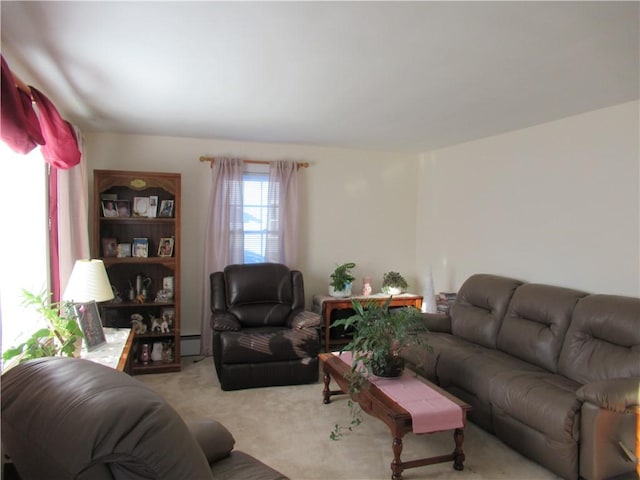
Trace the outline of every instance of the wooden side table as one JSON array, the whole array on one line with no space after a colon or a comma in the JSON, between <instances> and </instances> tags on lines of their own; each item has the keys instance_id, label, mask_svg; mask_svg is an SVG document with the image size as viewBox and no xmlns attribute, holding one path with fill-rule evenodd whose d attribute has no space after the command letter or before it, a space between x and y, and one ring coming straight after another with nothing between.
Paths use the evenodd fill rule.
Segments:
<instances>
[{"instance_id":1,"label":"wooden side table","mask_svg":"<svg viewBox=\"0 0 640 480\"><path fill-rule=\"evenodd\" d=\"M341 298L322 295L314 295L312 310L322 316L324 329L324 352L330 352L331 348L345 343L345 341L332 339L330 337L331 315L334 310L352 309L352 300L357 300L362 303L374 301L377 305L383 305L391 295L383 294L375 294L367 296L356 296ZM390 307L414 306L420 310L422 306L423 296L407 293L392 296Z\"/></svg>"}]
</instances>

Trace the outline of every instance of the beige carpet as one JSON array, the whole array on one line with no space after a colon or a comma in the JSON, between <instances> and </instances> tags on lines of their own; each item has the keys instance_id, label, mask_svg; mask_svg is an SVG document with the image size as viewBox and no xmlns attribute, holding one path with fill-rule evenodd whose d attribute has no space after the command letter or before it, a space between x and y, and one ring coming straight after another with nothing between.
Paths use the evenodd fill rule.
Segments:
<instances>
[{"instance_id":1,"label":"beige carpet","mask_svg":"<svg viewBox=\"0 0 640 480\"><path fill-rule=\"evenodd\" d=\"M195 363L196 357L183 358L183 370L179 373L148 375L134 377L151 387L161 395L187 420L202 418L213 418L223 423L236 438L236 448L252 455L295 480L332 479L359 480L390 479L390 463L392 459L391 438L388 428L380 421L366 415L363 424L350 434L337 441L330 440L329 435L335 423L348 424L350 417L346 397L333 397L330 405L324 405L322 401L322 382L310 385L267 388L225 392L220 389L211 356ZM405 470L403 479L457 479L461 480L492 479L558 479L555 475L511 450L493 436L470 423L465 428L464 448L466 456L464 471L453 471L452 462ZM418 436L409 434L404 437L403 460L450 453L454 446L451 432Z\"/></svg>"}]
</instances>

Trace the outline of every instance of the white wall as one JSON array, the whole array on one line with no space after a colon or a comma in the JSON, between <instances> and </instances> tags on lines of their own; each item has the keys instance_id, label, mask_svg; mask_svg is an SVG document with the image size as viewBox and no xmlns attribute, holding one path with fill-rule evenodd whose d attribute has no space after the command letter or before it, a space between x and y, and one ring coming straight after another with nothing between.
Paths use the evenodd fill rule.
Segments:
<instances>
[{"instance_id":1,"label":"white wall","mask_svg":"<svg viewBox=\"0 0 640 480\"><path fill-rule=\"evenodd\" d=\"M408 155L290 145L223 141L183 138L125 135L85 132L88 168L91 173L94 169L115 169L177 172L182 174L183 217L182 222L182 335L199 334L203 286L204 227L209 193L210 171L208 164L199 162L199 156L230 155L259 160L286 159L311 162L310 168L301 170L300 202L302 208L299 269L304 273L306 300L310 307L313 294L326 293L330 274L337 264L352 261L357 264L355 290L362 289L362 276L372 275L374 289L379 289L384 271L395 270L403 272L409 282L415 284L415 237L417 156Z\"/></svg>"},{"instance_id":2,"label":"white wall","mask_svg":"<svg viewBox=\"0 0 640 480\"><path fill-rule=\"evenodd\" d=\"M416 253L418 272L432 266L436 291L457 289L469 275L479 272L507 275L529 281L565 286L592 292L639 296L640 290L639 105L636 101L497 136L426 153L421 157Z\"/></svg>"},{"instance_id":3,"label":"white wall","mask_svg":"<svg viewBox=\"0 0 640 480\"><path fill-rule=\"evenodd\" d=\"M210 180L210 167L199 162L200 155L233 155L255 159L287 159L311 162L310 168L302 170L300 268L304 274L308 305L313 294L326 292L329 275L337 263L357 262L355 290L360 289L362 276L372 275L374 290L379 290L383 273L394 269L406 275L411 289L423 294L428 270L432 266L436 290L456 290L471 273L483 272L514 276L523 280L560 285L595 292L638 296L640 292L640 230L638 101L557 121L416 156L307 146L95 133L85 133L88 168L181 172L183 185L182 305L183 335L199 334L204 273L202 269L204 225Z\"/></svg>"}]
</instances>

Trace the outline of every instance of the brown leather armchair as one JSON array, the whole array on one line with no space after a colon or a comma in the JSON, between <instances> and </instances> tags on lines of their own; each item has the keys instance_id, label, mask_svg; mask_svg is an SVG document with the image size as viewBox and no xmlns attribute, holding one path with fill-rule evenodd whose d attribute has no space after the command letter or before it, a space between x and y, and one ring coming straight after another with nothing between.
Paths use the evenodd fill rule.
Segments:
<instances>
[{"instance_id":1,"label":"brown leather armchair","mask_svg":"<svg viewBox=\"0 0 640 480\"><path fill-rule=\"evenodd\" d=\"M223 391L257 387L301 384L316 382L319 374L318 363L320 315L305 310L303 277L301 272L276 263L229 265L223 271L211 273L211 327L213 331L213 354L216 371Z\"/></svg>"},{"instance_id":2,"label":"brown leather armchair","mask_svg":"<svg viewBox=\"0 0 640 480\"><path fill-rule=\"evenodd\" d=\"M210 478L278 480L287 479L282 474L247 454L233 450L234 438L224 426L211 419L186 424L172 407L150 388L126 374L87 360L62 357L51 357L29 361L14 367L2 375L2 452L9 456L20 479L94 480L192 479L197 480Z\"/></svg>"}]
</instances>

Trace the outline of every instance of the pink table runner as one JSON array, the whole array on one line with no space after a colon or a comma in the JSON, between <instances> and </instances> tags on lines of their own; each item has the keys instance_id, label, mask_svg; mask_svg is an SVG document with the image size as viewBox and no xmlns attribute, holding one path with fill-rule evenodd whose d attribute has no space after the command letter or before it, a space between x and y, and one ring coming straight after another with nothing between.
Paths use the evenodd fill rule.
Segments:
<instances>
[{"instance_id":1,"label":"pink table runner","mask_svg":"<svg viewBox=\"0 0 640 480\"><path fill-rule=\"evenodd\" d=\"M371 376L368 380L374 384L411 414L413 431L416 434L463 428L463 411L459 406L424 383L411 372L405 370L401 377L393 378L386 378ZM348 365L352 365L352 352L342 352L342 354L335 353Z\"/></svg>"}]
</instances>

